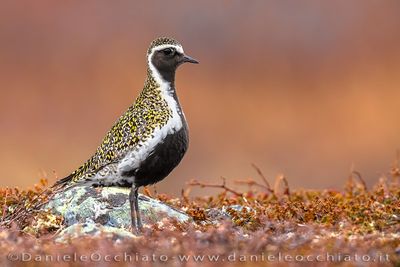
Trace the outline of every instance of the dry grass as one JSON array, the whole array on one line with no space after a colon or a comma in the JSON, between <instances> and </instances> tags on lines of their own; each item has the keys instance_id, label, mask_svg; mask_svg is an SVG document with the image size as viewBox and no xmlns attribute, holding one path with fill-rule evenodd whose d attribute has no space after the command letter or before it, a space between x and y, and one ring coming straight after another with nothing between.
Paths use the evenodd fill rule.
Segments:
<instances>
[{"instance_id":1,"label":"dry grass","mask_svg":"<svg viewBox=\"0 0 400 267\"><path fill-rule=\"evenodd\" d=\"M2 211L0 237L0 244L3 263L21 265L21 257L28 259L31 254L30 266L44 266L54 262L74 266L98 264L97 257L104 257L100 260L104 265L127 266L132 263L137 266L158 265L180 265L189 266L199 264L192 258L187 262L178 256L192 256L205 255L201 265L215 265L215 261L206 257L217 255L219 264L233 263L247 266L264 265L268 262L280 265L296 265L303 261L317 257L328 258L329 263L335 262L344 265L355 265L355 261L362 262L369 259L368 264L375 266L400 264L400 203L399 168L394 167L388 177L381 177L373 188L368 189L359 173L352 170L343 192L328 190L289 190L288 180L283 176L278 177L273 189L260 170L255 166L262 182L253 179L234 181L239 184L248 186L248 190L241 192L228 186L225 179L219 184L190 181L179 198L173 198L144 189L145 193L183 210L194 218L195 223L179 224L173 221L165 221L146 229L141 237L134 239L125 239L116 241L114 237L78 238L62 244L54 242L54 235L62 225L62 219L45 212L33 211L53 195L44 179L33 190L0 189L0 207ZM222 192L215 196L190 198L190 190L193 186L220 188ZM10 253L19 257L19 261L10 261ZM297 257L297 262L289 257ZM277 258L268 260L268 256Z\"/></svg>"}]
</instances>

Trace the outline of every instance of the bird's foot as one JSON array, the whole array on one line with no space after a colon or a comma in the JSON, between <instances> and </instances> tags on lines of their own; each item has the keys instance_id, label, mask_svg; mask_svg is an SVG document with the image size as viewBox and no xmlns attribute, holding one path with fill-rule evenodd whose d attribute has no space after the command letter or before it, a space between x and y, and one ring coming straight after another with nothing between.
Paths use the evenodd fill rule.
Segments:
<instances>
[{"instance_id":1,"label":"bird's foot","mask_svg":"<svg viewBox=\"0 0 400 267\"><path fill-rule=\"evenodd\" d=\"M132 216L131 219L131 230L133 234L137 235L141 235L143 231L143 227L139 214L139 219L136 212L136 216Z\"/></svg>"},{"instance_id":2,"label":"bird's foot","mask_svg":"<svg viewBox=\"0 0 400 267\"><path fill-rule=\"evenodd\" d=\"M136 227L141 233L143 230L143 226L141 221L139 220L138 220L136 225L138 226Z\"/></svg>"},{"instance_id":3,"label":"bird's foot","mask_svg":"<svg viewBox=\"0 0 400 267\"><path fill-rule=\"evenodd\" d=\"M142 233L143 227L141 226L136 226L136 224L132 224L131 227L132 233L138 236L141 235L142 235Z\"/></svg>"}]
</instances>

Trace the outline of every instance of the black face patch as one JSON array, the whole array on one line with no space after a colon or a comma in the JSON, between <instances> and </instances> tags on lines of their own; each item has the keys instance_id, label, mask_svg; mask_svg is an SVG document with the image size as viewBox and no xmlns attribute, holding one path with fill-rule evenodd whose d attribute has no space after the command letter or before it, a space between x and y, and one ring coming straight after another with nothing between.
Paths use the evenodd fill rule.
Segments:
<instances>
[{"instance_id":1,"label":"black face patch","mask_svg":"<svg viewBox=\"0 0 400 267\"><path fill-rule=\"evenodd\" d=\"M168 47L161 50L158 50L154 52L152 57L151 60L152 65L156 68L162 77L162 78L168 82L174 82L175 73L178 66L182 63L183 63L183 59L184 55L180 53L173 47Z\"/></svg>"}]
</instances>

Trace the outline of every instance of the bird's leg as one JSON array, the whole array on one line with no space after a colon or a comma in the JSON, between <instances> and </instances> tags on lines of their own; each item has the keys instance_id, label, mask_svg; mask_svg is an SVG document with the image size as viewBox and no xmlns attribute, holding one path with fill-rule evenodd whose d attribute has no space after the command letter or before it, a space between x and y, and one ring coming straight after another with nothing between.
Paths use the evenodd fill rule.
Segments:
<instances>
[{"instance_id":1,"label":"bird's leg","mask_svg":"<svg viewBox=\"0 0 400 267\"><path fill-rule=\"evenodd\" d=\"M135 202L136 218L137 220L136 225L139 232L141 232L142 228L143 228L141 218L139 206L138 201L138 187L135 187L134 191L135 197Z\"/></svg>"},{"instance_id":2,"label":"bird's leg","mask_svg":"<svg viewBox=\"0 0 400 267\"><path fill-rule=\"evenodd\" d=\"M137 200L137 194L138 188L134 185L133 185L129 194L129 198L131 214L131 222L132 232L135 233L139 234L139 229L137 226L137 215L138 211L136 210L137 204L136 206Z\"/></svg>"}]
</instances>

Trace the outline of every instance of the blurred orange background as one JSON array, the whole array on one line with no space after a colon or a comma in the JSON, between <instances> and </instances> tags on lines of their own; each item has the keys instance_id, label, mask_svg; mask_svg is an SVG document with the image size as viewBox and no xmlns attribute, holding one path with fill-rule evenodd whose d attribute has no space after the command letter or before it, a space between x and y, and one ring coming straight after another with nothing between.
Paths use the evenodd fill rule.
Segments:
<instances>
[{"instance_id":1,"label":"blurred orange background","mask_svg":"<svg viewBox=\"0 0 400 267\"><path fill-rule=\"evenodd\" d=\"M180 166L166 179L157 185L158 191L177 195L188 179L219 182L219 177L224 176L231 182L237 178L257 177L251 163L258 165L271 182L279 172L286 175L292 188L342 188L353 162L370 186L382 174L389 170L400 144L400 1L167 1L146 1L139 4L134 1L48 1L3 1L0 11L0 131L1 186L31 186L45 172L51 182L55 181L54 170L59 178L68 174L85 161L93 152L113 123L135 99L144 82L146 67L145 52L152 39L161 36L171 36L181 41L186 52L200 61L200 65L185 65L177 72L177 90L189 123L191 138L190 149Z\"/></svg>"}]
</instances>

